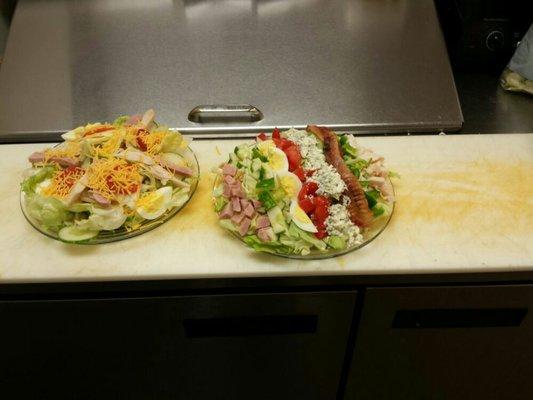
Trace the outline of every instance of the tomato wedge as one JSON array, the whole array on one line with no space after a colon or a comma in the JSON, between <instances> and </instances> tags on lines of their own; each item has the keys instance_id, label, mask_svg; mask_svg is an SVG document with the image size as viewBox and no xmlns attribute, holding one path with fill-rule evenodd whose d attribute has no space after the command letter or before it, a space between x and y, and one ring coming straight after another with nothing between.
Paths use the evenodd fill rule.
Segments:
<instances>
[{"instance_id":1,"label":"tomato wedge","mask_svg":"<svg viewBox=\"0 0 533 400\"><path fill-rule=\"evenodd\" d=\"M278 128L275 128L272 133L272 139L280 139L280 132Z\"/></svg>"},{"instance_id":2,"label":"tomato wedge","mask_svg":"<svg viewBox=\"0 0 533 400\"><path fill-rule=\"evenodd\" d=\"M140 150L145 151L147 151L147 144L144 137L148 135L148 132L144 129L139 129L137 133L136 140L138 146Z\"/></svg>"},{"instance_id":3,"label":"tomato wedge","mask_svg":"<svg viewBox=\"0 0 533 400\"><path fill-rule=\"evenodd\" d=\"M301 162L302 159L298 148L294 145L284 149L282 149L285 153L287 157L289 165L289 171L293 171L300 166Z\"/></svg>"},{"instance_id":4,"label":"tomato wedge","mask_svg":"<svg viewBox=\"0 0 533 400\"><path fill-rule=\"evenodd\" d=\"M318 185L316 182L310 181L304 184L298 195L298 199L301 200L306 197L312 195L314 195L318 189Z\"/></svg>"},{"instance_id":5,"label":"tomato wedge","mask_svg":"<svg viewBox=\"0 0 533 400\"><path fill-rule=\"evenodd\" d=\"M263 141L267 140L267 137L265 133L260 133L257 137L258 140Z\"/></svg>"},{"instance_id":6,"label":"tomato wedge","mask_svg":"<svg viewBox=\"0 0 533 400\"><path fill-rule=\"evenodd\" d=\"M317 232L314 234L317 239L322 239L329 235L327 234L325 229L319 229L318 232Z\"/></svg>"},{"instance_id":7,"label":"tomato wedge","mask_svg":"<svg viewBox=\"0 0 533 400\"><path fill-rule=\"evenodd\" d=\"M300 165L299 167L295 169L292 172L301 180L299 181L305 182L306 178L306 175L304 170Z\"/></svg>"},{"instance_id":8,"label":"tomato wedge","mask_svg":"<svg viewBox=\"0 0 533 400\"><path fill-rule=\"evenodd\" d=\"M316 196L314 200L315 200L315 208L313 216L313 220L315 224L319 230L325 228L325 222L329 214L328 209L330 204L327 198L320 196Z\"/></svg>"},{"instance_id":9,"label":"tomato wedge","mask_svg":"<svg viewBox=\"0 0 533 400\"><path fill-rule=\"evenodd\" d=\"M306 214L310 214L314 211L315 207L315 204L313 199L308 197L302 198L304 199L299 200L299 205Z\"/></svg>"}]
</instances>

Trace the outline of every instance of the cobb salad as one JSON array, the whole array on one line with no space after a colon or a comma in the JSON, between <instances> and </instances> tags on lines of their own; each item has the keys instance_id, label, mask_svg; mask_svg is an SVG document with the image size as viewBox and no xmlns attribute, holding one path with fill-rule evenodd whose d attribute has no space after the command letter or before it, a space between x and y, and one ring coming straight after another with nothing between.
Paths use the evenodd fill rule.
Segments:
<instances>
[{"instance_id":1,"label":"cobb salad","mask_svg":"<svg viewBox=\"0 0 533 400\"><path fill-rule=\"evenodd\" d=\"M307 256L314 253L337 253L358 247L366 241L365 235L376 222L388 220L393 209L394 197L393 188L389 178L393 174L385 167L383 158L358 144L352 135L338 135L326 128L309 125L306 130L291 129L283 131L275 129L270 136L260 134L253 143L245 143L236 147L228 160L218 168L213 191L213 201L221 226L241 237L246 244L257 251L286 255Z\"/></svg>"},{"instance_id":2,"label":"cobb salad","mask_svg":"<svg viewBox=\"0 0 533 400\"><path fill-rule=\"evenodd\" d=\"M78 127L61 135L64 141L57 146L33 153L28 157L32 165L21 185L25 213L38 224L39 229L57 236L62 240L72 242L87 241L106 231L121 232L130 232L140 229L145 222L155 220L184 205L193 193L198 177L198 167L188 146L189 141L178 132L159 125L154 121L155 113L149 109L144 115L124 116L118 118L112 123L94 123Z\"/></svg>"}]
</instances>

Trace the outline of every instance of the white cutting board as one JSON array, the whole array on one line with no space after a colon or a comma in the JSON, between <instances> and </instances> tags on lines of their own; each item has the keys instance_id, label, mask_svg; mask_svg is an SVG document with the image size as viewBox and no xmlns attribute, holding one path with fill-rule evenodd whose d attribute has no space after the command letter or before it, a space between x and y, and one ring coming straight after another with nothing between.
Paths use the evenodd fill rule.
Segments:
<instances>
[{"instance_id":1,"label":"white cutting board","mask_svg":"<svg viewBox=\"0 0 533 400\"><path fill-rule=\"evenodd\" d=\"M211 207L212 168L225 160L226 156L241 140L195 141L192 146L200 162L201 180L195 195L189 204L170 221L155 230L135 238L110 244L90 246L64 244L45 237L28 224L21 213L19 203L19 184L22 171L28 167L26 158L32 151L43 148L43 144L0 145L0 242L3 250L0 262L0 282L73 281L101 280L333 274L472 272L533 269L533 134L508 135L483 135L376 137L360 138L359 142L385 156L389 167L401 174L401 179L393 179L398 200L391 223L380 237L364 248L341 257L317 261L291 260L269 255L255 253L218 227L216 217Z\"/></svg>"}]
</instances>

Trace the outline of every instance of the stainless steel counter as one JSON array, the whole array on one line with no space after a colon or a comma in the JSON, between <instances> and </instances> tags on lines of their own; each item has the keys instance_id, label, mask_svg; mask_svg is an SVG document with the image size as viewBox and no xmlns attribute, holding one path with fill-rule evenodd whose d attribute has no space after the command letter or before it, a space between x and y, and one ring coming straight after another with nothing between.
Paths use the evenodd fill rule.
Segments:
<instances>
[{"instance_id":1,"label":"stainless steel counter","mask_svg":"<svg viewBox=\"0 0 533 400\"><path fill-rule=\"evenodd\" d=\"M456 71L454 74L465 122L460 132L471 133L504 133L527 132L533 131L533 96L525 94L507 92L499 86L499 74L486 72L466 72Z\"/></svg>"},{"instance_id":2,"label":"stainless steel counter","mask_svg":"<svg viewBox=\"0 0 533 400\"><path fill-rule=\"evenodd\" d=\"M139 112L150 107L156 108L161 121L188 133L244 132L314 123L363 132L393 132L454 130L461 126L462 116L443 40L432 1L294 0L287 1L269 0L182 0L125 0L119 1L21 0L15 13L0 77L0 141L55 140L60 132L89 121L110 120L118 115ZM186 119L190 110L201 104L250 104L260 109L264 117L260 122L218 120L213 123L196 123Z\"/></svg>"}]
</instances>

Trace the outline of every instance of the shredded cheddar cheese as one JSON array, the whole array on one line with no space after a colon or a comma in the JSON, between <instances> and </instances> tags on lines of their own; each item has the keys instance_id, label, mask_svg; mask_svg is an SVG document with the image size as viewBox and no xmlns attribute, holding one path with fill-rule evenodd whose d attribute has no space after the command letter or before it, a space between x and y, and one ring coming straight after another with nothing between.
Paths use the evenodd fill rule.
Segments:
<instances>
[{"instance_id":1,"label":"shredded cheddar cheese","mask_svg":"<svg viewBox=\"0 0 533 400\"><path fill-rule=\"evenodd\" d=\"M124 129L116 129L110 138L102 144L93 146L91 153L96 157L105 158L109 158L113 157L116 152L120 147L122 143L125 136Z\"/></svg>"},{"instance_id":2,"label":"shredded cheddar cheese","mask_svg":"<svg viewBox=\"0 0 533 400\"><path fill-rule=\"evenodd\" d=\"M77 141L69 141L71 142L66 142L60 146L54 148L48 149L44 151L44 163L49 163L52 158L69 158L73 159L79 157L81 150L81 142Z\"/></svg>"},{"instance_id":3,"label":"shredded cheddar cheese","mask_svg":"<svg viewBox=\"0 0 533 400\"><path fill-rule=\"evenodd\" d=\"M130 164L126 161L122 159L113 158L106 159L94 159L88 170L88 187L98 192L109 200L118 200L117 196L134 193L139 189L142 177L136 164Z\"/></svg>"},{"instance_id":4,"label":"shredded cheddar cheese","mask_svg":"<svg viewBox=\"0 0 533 400\"><path fill-rule=\"evenodd\" d=\"M65 198L70 192L73 186L81 179L85 172L82 168L76 167L71 167L64 170L58 171L54 174L51 184L45 188L42 192L44 196L55 197L61 199Z\"/></svg>"},{"instance_id":5,"label":"shredded cheddar cheese","mask_svg":"<svg viewBox=\"0 0 533 400\"><path fill-rule=\"evenodd\" d=\"M151 155L157 154L161 150L161 146L162 142L166 135L166 132L162 131L156 131L142 137L147 146L146 152Z\"/></svg>"}]
</instances>

